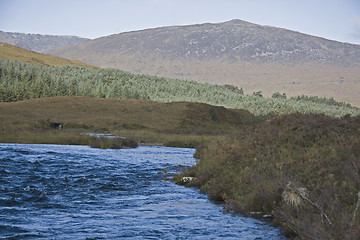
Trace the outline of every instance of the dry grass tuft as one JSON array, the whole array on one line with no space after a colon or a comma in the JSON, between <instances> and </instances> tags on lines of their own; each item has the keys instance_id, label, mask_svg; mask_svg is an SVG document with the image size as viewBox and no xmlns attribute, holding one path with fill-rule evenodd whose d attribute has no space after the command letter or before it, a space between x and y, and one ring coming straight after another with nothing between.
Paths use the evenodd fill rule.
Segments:
<instances>
[{"instance_id":1,"label":"dry grass tuft","mask_svg":"<svg viewBox=\"0 0 360 240\"><path fill-rule=\"evenodd\" d=\"M302 204L304 197L306 198L308 194L307 191L307 189L303 187L294 187L290 180L290 182L286 185L286 187L282 194L282 198L286 203L295 207L298 208L298 206Z\"/></svg>"}]
</instances>

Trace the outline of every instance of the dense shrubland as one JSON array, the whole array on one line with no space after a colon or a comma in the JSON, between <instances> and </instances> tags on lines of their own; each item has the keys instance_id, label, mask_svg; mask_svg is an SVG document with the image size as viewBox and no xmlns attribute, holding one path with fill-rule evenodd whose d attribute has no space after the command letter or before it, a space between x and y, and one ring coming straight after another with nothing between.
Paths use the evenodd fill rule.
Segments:
<instances>
[{"instance_id":1,"label":"dense shrubland","mask_svg":"<svg viewBox=\"0 0 360 240\"><path fill-rule=\"evenodd\" d=\"M360 110L352 107L348 104L337 102L333 99L302 96L288 99L282 95L273 95L273 98L265 98L260 94L244 95L242 89L229 85L223 86L199 83L192 81L178 80L145 75L138 75L114 69L107 69L97 70L80 67L69 66L65 67L44 67L13 61L0 59L0 101L5 102L55 96L87 96L97 98L128 99L147 99L162 102L173 102L182 101L207 103L213 105L223 106L228 108L245 109L256 115L269 115L288 114L296 112L305 113L322 113L332 116L339 117L349 114L355 116L360 114Z\"/></svg>"},{"instance_id":2,"label":"dense shrubland","mask_svg":"<svg viewBox=\"0 0 360 240\"><path fill-rule=\"evenodd\" d=\"M276 221L282 223L288 233L294 233L303 239L358 239L360 233L360 117L351 117L347 116L337 119L322 115L306 114L293 114L284 116L279 116L241 131L238 135L198 150L197 155L200 159L197 165L189 169L185 174L177 177L178 181L184 175L196 178L187 185L199 187L203 192L208 193L210 198L217 201L224 201L229 210L237 212L259 212L273 215Z\"/></svg>"}]
</instances>

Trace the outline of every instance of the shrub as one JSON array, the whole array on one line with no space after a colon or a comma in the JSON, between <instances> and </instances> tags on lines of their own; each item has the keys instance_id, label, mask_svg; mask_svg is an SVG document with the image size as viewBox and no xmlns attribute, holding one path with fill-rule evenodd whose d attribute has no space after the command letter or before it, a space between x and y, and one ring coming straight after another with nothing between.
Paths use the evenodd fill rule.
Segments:
<instances>
[{"instance_id":1,"label":"shrub","mask_svg":"<svg viewBox=\"0 0 360 240\"><path fill-rule=\"evenodd\" d=\"M260 211L274 216L274 220L280 222L289 233L294 233L298 236L305 239L356 239L360 234L360 214L358 210L360 203L360 117L347 117L336 119L322 115L306 114L293 114L285 116L279 116L241 131L236 137L229 137L227 140L215 143L199 150L197 154L200 158L198 164L190 169L185 175L196 178L187 185L195 186L208 193L211 199L225 201L228 210L239 212L254 212Z\"/></svg>"}]
</instances>

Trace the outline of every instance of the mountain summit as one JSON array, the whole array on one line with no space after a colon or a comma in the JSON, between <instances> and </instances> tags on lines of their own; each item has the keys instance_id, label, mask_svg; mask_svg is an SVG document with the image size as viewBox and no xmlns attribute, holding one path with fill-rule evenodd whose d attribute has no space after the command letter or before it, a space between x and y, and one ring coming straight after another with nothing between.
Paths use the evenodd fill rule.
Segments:
<instances>
[{"instance_id":1,"label":"mountain summit","mask_svg":"<svg viewBox=\"0 0 360 240\"><path fill-rule=\"evenodd\" d=\"M274 91L285 92L289 95L305 94L327 97L334 97L338 100L347 101L360 106L360 100L358 96L360 81L360 45L337 42L284 29L254 24L239 20L232 20L227 22L212 24L208 23L194 25L165 27L122 33L100 38L49 52L59 56L79 60L102 67L118 68L136 73L150 74L167 77L187 79L218 84L230 84L243 87L246 92L261 91L266 95L271 95Z\"/></svg>"},{"instance_id":2,"label":"mountain summit","mask_svg":"<svg viewBox=\"0 0 360 240\"><path fill-rule=\"evenodd\" d=\"M183 58L200 60L219 59L233 63L241 61L258 62L276 62L297 64L311 61L315 61L338 65L347 66L360 65L360 46L351 44L341 43L307 35L292 31L278 28L258 25L239 20L232 20L227 22L216 24L201 24L197 25L165 27L132 32L122 33L101 38L81 45L83 49L91 51L87 46L91 47L92 51L103 51L107 56L104 60L112 57L107 54L116 55L119 53L138 54L144 52L160 55L169 59L178 58ZM60 55L67 54L67 52L76 50L76 47L68 49L70 51L57 51ZM104 67L107 65L104 61Z\"/></svg>"}]
</instances>

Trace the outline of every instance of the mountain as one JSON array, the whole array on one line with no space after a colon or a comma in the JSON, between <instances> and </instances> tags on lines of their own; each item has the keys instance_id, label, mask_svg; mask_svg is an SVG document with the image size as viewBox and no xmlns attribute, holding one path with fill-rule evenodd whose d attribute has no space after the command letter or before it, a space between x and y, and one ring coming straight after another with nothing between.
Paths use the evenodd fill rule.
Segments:
<instances>
[{"instance_id":1,"label":"mountain","mask_svg":"<svg viewBox=\"0 0 360 240\"><path fill-rule=\"evenodd\" d=\"M82 38L74 36L56 36L52 35L30 34L20 33L6 32L0 31L0 42L4 42L13 45L30 50L43 53L51 50L76 44L89 40L86 38Z\"/></svg>"},{"instance_id":2,"label":"mountain","mask_svg":"<svg viewBox=\"0 0 360 240\"><path fill-rule=\"evenodd\" d=\"M262 91L265 96L270 96L275 92L285 92L288 96L292 96L301 94L325 97L333 97L337 100L349 102L360 107L360 50L360 45L336 42L284 29L258 25L239 20L233 20L227 22L212 24L208 23L195 25L164 27L116 34L88 41L72 46L50 51L53 55L79 60L102 67L117 68L135 73L139 73L176 78L193 80L217 84L229 84L244 88L246 94L258 91Z\"/></svg>"},{"instance_id":3,"label":"mountain","mask_svg":"<svg viewBox=\"0 0 360 240\"><path fill-rule=\"evenodd\" d=\"M31 51L15 46L5 43L0 42L0 58L10 60L14 60L33 64L43 66L60 66L58 67L70 65L75 66L79 66L96 69L100 68L75 60L70 60L63 58L55 56L43 54L37 52Z\"/></svg>"}]
</instances>

